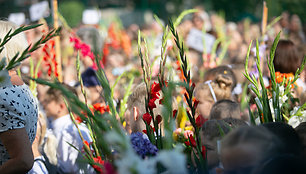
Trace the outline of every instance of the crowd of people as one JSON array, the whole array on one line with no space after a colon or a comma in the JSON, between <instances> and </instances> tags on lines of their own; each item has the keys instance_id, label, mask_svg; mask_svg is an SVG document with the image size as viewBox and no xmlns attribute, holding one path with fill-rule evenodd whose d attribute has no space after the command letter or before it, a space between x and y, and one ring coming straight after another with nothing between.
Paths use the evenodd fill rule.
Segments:
<instances>
[{"instance_id":1,"label":"crowd of people","mask_svg":"<svg viewBox=\"0 0 306 174\"><path fill-rule=\"evenodd\" d=\"M9 71L11 83L9 86L1 86L0 95L1 106L0 127L0 173L31 173L94 173L98 171L83 160L84 141L92 142L91 131L83 124L75 124L76 116L70 113L60 91L40 84L31 90L24 84L30 82L26 78L24 83L16 72L23 77L36 75L40 78L51 80L61 76L64 86L89 105L107 105L100 82L96 74L97 66L102 66L110 85L116 84L113 92L114 104L119 112L122 103L127 106L123 118L117 117L118 122L129 135L147 129L142 115L147 113L146 106L147 89L142 76L142 66L138 53L139 46L145 49L150 63L152 80L158 81L164 30L162 21L154 21L141 27L134 23L125 29L114 21L108 27L82 25L72 29L64 25L60 35L62 72L57 69L55 58L54 41L50 40L42 48L31 54L31 58L24 61L18 69ZM210 14L200 8L197 12L184 18L176 28L186 47L186 55L191 73L191 80L195 85L194 96L199 102L197 106L196 115L204 120L200 130L202 145L206 147L206 154L209 173L252 173L256 174L277 173L304 173L306 169L306 114L305 107L298 119L293 120L292 111L298 106L302 107L306 100L306 74L304 69L290 92L291 97L299 100L288 101L286 121L260 124L260 117L255 119L256 125L252 125L249 112L256 112L255 95L247 89L248 81L243 75L248 47L251 40L259 39L260 43L259 54L264 61L262 68L265 84L268 89L270 75L264 57L268 56L274 39L281 30L280 38L273 61L276 73L293 76L302 63L306 50L306 39L299 16L285 12L281 15L281 19L271 26L265 32L261 31L260 25L247 19L239 22L229 22L217 14ZM46 23L42 26L25 32L9 41L0 55L10 60L18 52L22 52L28 44L36 41L49 31ZM184 81L174 41L171 37L166 42L167 61L165 74L168 81ZM186 108L182 87L177 87L172 103L174 109ZM186 119L176 119L175 133L182 133L191 123ZM17 26L9 22L0 22L0 33L2 39L10 29L15 30ZM250 72L259 77L254 59L256 51L251 49ZM162 104L155 102L154 115L162 115ZM147 46L138 45L138 30L146 40ZM96 64L95 56L101 57L101 65ZM126 91L130 81L133 81L131 91ZM79 79L77 65L80 65L81 82ZM83 85L86 92L85 98L82 90ZM130 94L124 103L126 93ZM76 60L80 56L80 63ZM120 75L120 80L116 81Z\"/></svg>"}]
</instances>

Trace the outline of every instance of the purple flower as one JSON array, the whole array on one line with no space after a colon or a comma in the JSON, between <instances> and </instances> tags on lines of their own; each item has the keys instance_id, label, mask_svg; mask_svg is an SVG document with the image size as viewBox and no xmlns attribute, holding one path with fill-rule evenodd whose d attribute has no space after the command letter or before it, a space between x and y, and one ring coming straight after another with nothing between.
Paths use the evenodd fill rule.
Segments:
<instances>
[{"instance_id":1,"label":"purple flower","mask_svg":"<svg viewBox=\"0 0 306 174\"><path fill-rule=\"evenodd\" d=\"M143 158L145 158L145 156L152 156L156 155L158 150L156 146L151 143L147 138L145 138L143 134L139 132L135 132L137 133L132 133L130 137L131 139L132 146L136 153L142 157Z\"/></svg>"},{"instance_id":2,"label":"purple flower","mask_svg":"<svg viewBox=\"0 0 306 174\"><path fill-rule=\"evenodd\" d=\"M254 75L257 80L259 77L259 73L256 63L254 63L254 64L251 71L249 73L250 76Z\"/></svg>"}]
</instances>

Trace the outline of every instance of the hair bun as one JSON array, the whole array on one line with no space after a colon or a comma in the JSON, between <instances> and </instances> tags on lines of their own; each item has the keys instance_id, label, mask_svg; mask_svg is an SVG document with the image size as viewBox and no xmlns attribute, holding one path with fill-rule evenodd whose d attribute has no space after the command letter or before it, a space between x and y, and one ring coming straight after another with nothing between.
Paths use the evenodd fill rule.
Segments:
<instances>
[{"instance_id":1,"label":"hair bun","mask_svg":"<svg viewBox=\"0 0 306 174\"><path fill-rule=\"evenodd\" d=\"M233 83L232 79L227 76L225 76L221 74L217 75L217 76L215 80L218 85L221 89L225 89L229 87L231 87L231 86Z\"/></svg>"}]
</instances>

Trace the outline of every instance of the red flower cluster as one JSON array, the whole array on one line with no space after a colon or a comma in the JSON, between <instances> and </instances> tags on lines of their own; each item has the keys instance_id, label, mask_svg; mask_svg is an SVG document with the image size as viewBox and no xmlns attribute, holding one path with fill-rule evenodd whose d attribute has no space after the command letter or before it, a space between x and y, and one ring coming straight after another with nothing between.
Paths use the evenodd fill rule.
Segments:
<instances>
[{"instance_id":1,"label":"red flower cluster","mask_svg":"<svg viewBox=\"0 0 306 174\"><path fill-rule=\"evenodd\" d=\"M95 110L96 111L97 111L101 113L102 114L104 114L106 112L110 112L109 106L101 103L97 103L95 104L91 107L90 108L90 109L93 115ZM77 123L81 123L85 120L81 120L83 119L79 116L76 116L75 119ZM85 111L81 111L81 114L85 116L86 118L88 117L86 112Z\"/></svg>"},{"instance_id":2,"label":"red flower cluster","mask_svg":"<svg viewBox=\"0 0 306 174\"><path fill-rule=\"evenodd\" d=\"M70 42L74 43L74 49L76 50L80 50L80 51L84 58L85 57L87 56L92 59L94 63L93 68L94 69L96 70L97 69L97 65L95 63L95 58L93 52L91 50L90 46L87 44L82 42L79 38L75 37L70 37Z\"/></svg>"},{"instance_id":3,"label":"red flower cluster","mask_svg":"<svg viewBox=\"0 0 306 174\"><path fill-rule=\"evenodd\" d=\"M102 165L104 165L104 161L102 160L100 156L96 157L93 158L93 159L95 163L100 164L98 165L92 165L92 166L99 174L103 174L103 170L100 165L104 166Z\"/></svg>"},{"instance_id":4,"label":"red flower cluster","mask_svg":"<svg viewBox=\"0 0 306 174\"><path fill-rule=\"evenodd\" d=\"M85 43L84 43L79 39L76 37L70 37L70 42L73 42L74 44L74 49L79 50L80 50L82 55L85 57L87 56L91 58L92 59L94 59L94 56L92 52L91 53L91 49L90 46Z\"/></svg>"},{"instance_id":5,"label":"red flower cluster","mask_svg":"<svg viewBox=\"0 0 306 174\"><path fill-rule=\"evenodd\" d=\"M93 105L94 110L98 111L102 114L104 114L106 112L110 112L110 109L108 105L106 106L105 104L99 103L97 103Z\"/></svg>"},{"instance_id":6,"label":"red flower cluster","mask_svg":"<svg viewBox=\"0 0 306 174\"><path fill-rule=\"evenodd\" d=\"M148 105L148 106L152 111L155 107L156 109L156 105L155 102L158 98L159 100L160 95L159 91L161 90L161 87L159 83L154 82L151 86L151 92L150 96L151 94L150 99Z\"/></svg>"},{"instance_id":7,"label":"red flower cluster","mask_svg":"<svg viewBox=\"0 0 306 174\"><path fill-rule=\"evenodd\" d=\"M196 145L197 147L196 142L193 136L193 135L191 135L187 138L189 138L189 140L185 141L185 145L188 146L196 147ZM191 143L191 144L190 145L190 143Z\"/></svg>"},{"instance_id":8,"label":"red flower cluster","mask_svg":"<svg viewBox=\"0 0 306 174\"><path fill-rule=\"evenodd\" d=\"M56 61L55 46L55 41L52 39L47 42L42 49L43 53L44 53L43 60L45 61L46 65L48 68L48 72L47 72L50 77L52 73L57 77L58 77L58 73L57 66L58 65Z\"/></svg>"},{"instance_id":9,"label":"red flower cluster","mask_svg":"<svg viewBox=\"0 0 306 174\"><path fill-rule=\"evenodd\" d=\"M150 125L152 118L152 117L149 113L145 113L143 116L143 120L149 125Z\"/></svg>"}]
</instances>

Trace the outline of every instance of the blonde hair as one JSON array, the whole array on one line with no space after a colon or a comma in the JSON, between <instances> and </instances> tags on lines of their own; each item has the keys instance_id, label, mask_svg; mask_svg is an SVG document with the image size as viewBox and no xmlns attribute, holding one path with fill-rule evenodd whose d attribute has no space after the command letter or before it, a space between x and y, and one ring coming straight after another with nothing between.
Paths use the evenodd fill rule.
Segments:
<instances>
[{"instance_id":1,"label":"blonde hair","mask_svg":"<svg viewBox=\"0 0 306 174\"><path fill-rule=\"evenodd\" d=\"M4 49L3 50L0 54L0 59L1 59L5 57L7 62L8 63L12 57L13 58L19 51L20 53L22 52L28 47L28 43L26 39L25 34L22 32L14 36L4 45ZM13 23L8 21L4 21L0 20L0 37L1 41L2 41L6 34L11 30L12 30L11 33L13 33L18 27L17 25Z\"/></svg>"},{"instance_id":2,"label":"blonde hair","mask_svg":"<svg viewBox=\"0 0 306 174\"><path fill-rule=\"evenodd\" d=\"M39 146L48 159L51 164L56 165L57 163L57 158L56 153L57 145L58 143L56 138L52 133L48 132L47 131L47 125L46 116L44 115L40 112L38 116L38 124L40 127L40 131L37 132L39 139L38 144L39 142Z\"/></svg>"},{"instance_id":3,"label":"blonde hair","mask_svg":"<svg viewBox=\"0 0 306 174\"><path fill-rule=\"evenodd\" d=\"M233 81L231 78L219 74L216 78L214 82L213 80L210 84L213 90L214 91L210 91L209 85L205 83L202 83L197 86L195 90L195 95L198 100L201 100L197 97L201 96L201 98L206 98L204 99L213 98L213 96L212 92L214 92L215 95L217 100L226 99L231 99L231 92ZM201 95L202 94L204 95Z\"/></svg>"}]
</instances>

